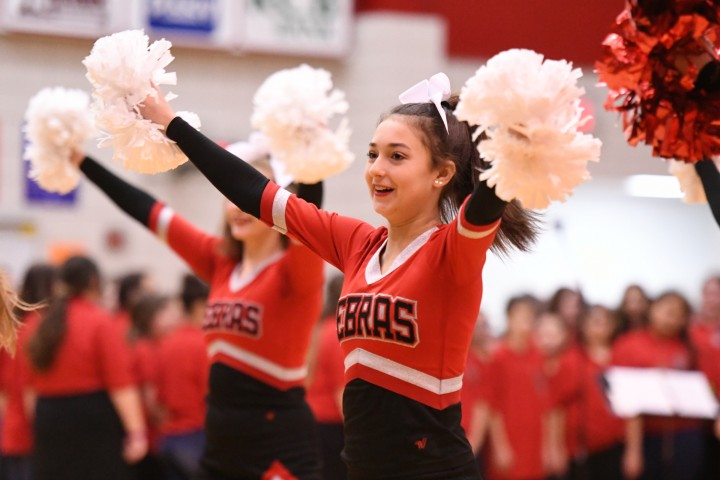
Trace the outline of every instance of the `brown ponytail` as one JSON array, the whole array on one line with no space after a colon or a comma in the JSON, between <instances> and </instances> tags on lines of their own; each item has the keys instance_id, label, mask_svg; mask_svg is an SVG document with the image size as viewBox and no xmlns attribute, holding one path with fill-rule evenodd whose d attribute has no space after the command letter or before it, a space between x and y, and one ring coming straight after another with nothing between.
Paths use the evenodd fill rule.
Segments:
<instances>
[{"instance_id":1,"label":"brown ponytail","mask_svg":"<svg viewBox=\"0 0 720 480\"><path fill-rule=\"evenodd\" d=\"M67 309L69 301L86 293L92 289L98 287L100 278L98 269L95 263L87 257L76 256L69 258L59 269L59 279L65 290L62 295L52 301L36 332L30 339L27 346L29 358L32 365L37 371L43 372L47 371L52 367L66 334L67 326Z\"/></svg>"},{"instance_id":2,"label":"brown ponytail","mask_svg":"<svg viewBox=\"0 0 720 480\"><path fill-rule=\"evenodd\" d=\"M400 115L406 117L409 124L417 129L424 144L428 148L432 160L437 166L449 159L455 163L456 172L452 179L444 188L440 197L440 212L442 221L447 224L454 219L462 203L473 191L479 180L480 171L487 166L478 153L477 145L481 138L473 140L475 128L457 119L453 113L459 100L459 96L455 95L441 103L446 112L448 127L447 131L434 103L413 103L400 105L381 117L381 122L392 115ZM516 201L511 201L505 206L499 230L491 248L497 253L506 254L513 248L527 252L538 237L540 215L535 212L525 209Z\"/></svg>"}]
</instances>

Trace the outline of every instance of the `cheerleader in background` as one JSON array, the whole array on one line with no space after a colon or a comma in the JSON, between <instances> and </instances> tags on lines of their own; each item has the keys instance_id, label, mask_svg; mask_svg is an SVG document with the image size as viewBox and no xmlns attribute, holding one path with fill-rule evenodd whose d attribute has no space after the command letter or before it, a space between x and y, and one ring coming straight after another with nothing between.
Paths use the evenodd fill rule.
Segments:
<instances>
[{"instance_id":1,"label":"cheerleader in background","mask_svg":"<svg viewBox=\"0 0 720 480\"><path fill-rule=\"evenodd\" d=\"M32 413L27 411L24 392L28 386L29 376L27 354L24 348L19 348L13 357L2 351L7 358L2 362L6 401L0 438L0 449L2 457L3 480L31 480L31 456L33 449L32 426L30 420ZM24 303L33 305L46 306L56 288L57 271L55 267L47 264L35 264L28 269L24 276L18 297ZM26 325L37 321L34 317L42 315L42 311L24 312L16 307L15 313L20 320L21 326L19 332L18 344L22 346L27 343L27 332Z\"/></svg>"},{"instance_id":2,"label":"cheerleader in background","mask_svg":"<svg viewBox=\"0 0 720 480\"><path fill-rule=\"evenodd\" d=\"M132 478L128 463L138 462L146 453L148 447L139 394L133 382L130 353L107 312L97 305L101 297L101 278L97 266L89 258L75 256L64 262L58 272L64 294L54 300L38 323L28 324L28 352L31 366L30 385L36 396L34 423L35 450L33 458L33 476L35 480L63 480L96 479L119 480Z\"/></svg>"},{"instance_id":3,"label":"cheerleader in background","mask_svg":"<svg viewBox=\"0 0 720 480\"><path fill-rule=\"evenodd\" d=\"M560 359L556 373L550 381L552 432L551 439L554 456L560 467L555 471L572 480L622 480L622 442L624 438L624 421L612 413L605 395L602 374L611 362L613 343L618 331L618 325L614 313L601 305L590 306L580 318L579 331L579 349L567 351Z\"/></svg>"},{"instance_id":4,"label":"cheerleader in background","mask_svg":"<svg viewBox=\"0 0 720 480\"><path fill-rule=\"evenodd\" d=\"M205 423L206 445L201 461L204 476L213 479L242 478L259 479L265 474L292 475L301 479L320 479L321 461L314 419L305 398L306 355L312 331L322 307L323 261L306 248L290 241L229 202L225 202L223 237L210 235L196 228L161 202L119 178L92 159L75 153L73 161L87 177L126 213L166 242L192 269L194 273L210 285L207 313L203 327L210 359L208 407ZM231 145L252 161L260 182L275 178L268 152L245 143ZM319 206L322 196L322 184L298 185L298 195Z\"/></svg>"},{"instance_id":5,"label":"cheerleader in background","mask_svg":"<svg viewBox=\"0 0 720 480\"><path fill-rule=\"evenodd\" d=\"M643 415L626 421L625 448L623 459L624 474L630 479L663 480L692 480L697 478L703 460L704 450L702 431L702 422L692 419ZM691 370L699 367L695 348L690 344L688 330L692 311L686 299L676 292L667 292L655 299L650 306L648 326L644 329L633 331L618 339L613 348L612 363L619 366Z\"/></svg>"},{"instance_id":6,"label":"cheerleader in background","mask_svg":"<svg viewBox=\"0 0 720 480\"><path fill-rule=\"evenodd\" d=\"M347 478L347 470L341 458L341 453L344 446L343 431L342 399L344 384L344 365L342 351L337 340L336 306L340 297L344 276L337 274L327 282L324 310L321 321L317 328L315 347L311 351L308 381L307 399L318 424L318 432L323 455L323 480L343 480Z\"/></svg>"},{"instance_id":7,"label":"cheerleader in background","mask_svg":"<svg viewBox=\"0 0 720 480\"><path fill-rule=\"evenodd\" d=\"M199 472L200 460L205 444L205 436L203 431L209 367L204 336L202 328L209 291L208 286L194 275L187 274L183 277L180 297L182 304L182 323L161 339L157 355L158 365L155 383L157 390L156 418L159 422L158 451L169 480L194 480ZM176 316L175 302L165 298L164 306L158 311L158 316Z\"/></svg>"}]
</instances>

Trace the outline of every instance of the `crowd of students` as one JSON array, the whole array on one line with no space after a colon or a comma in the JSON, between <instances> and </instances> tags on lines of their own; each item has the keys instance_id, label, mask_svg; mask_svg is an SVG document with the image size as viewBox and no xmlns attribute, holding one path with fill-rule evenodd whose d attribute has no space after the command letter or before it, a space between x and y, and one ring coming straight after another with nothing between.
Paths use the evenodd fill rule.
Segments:
<instances>
[{"instance_id":1,"label":"crowd of students","mask_svg":"<svg viewBox=\"0 0 720 480\"><path fill-rule=\"evenodd\" d=\"M145 273L133 272L105 286L96 262L86 256L74 256L58 267L39 263L28 269L18 290L19 298L37 308L29 312L17 312L22 324L15 356L4 351L0 357L0 376L3 404L0 438L0 478L6 480L102 478L107 479L188 479L195 475L204 444L205 396L207 390L208 360L202 330L208 287L193 275L183 277L177 296L158 295ZM114 293L112 305L106 305L110 289Z\"/></svg>"},{"instance_id":2,"label":"crowd of students","mask_svg":"<svg viewBox=\"0 0 720 480\"><path fill-rule=\"evenodd\" d=\"M507 304L507 331L497 340L488 334L486 318L480 315L463 383L463 424L486 478L491 480L590 479L707 480L720 477L716 423L710 420L643 415L635 418L618 418L611 409L606 390L608 386L602 374L611 366L692 370L703 371L717 394L720 381L717 370L720 363L720 277L710 277L703 285L701 305L695 312L680 292L669 291L651 299L639 285L628 286L617 308L587 304L579 291L563 288L545 302L527 294L514 297Z\"/></svg>"},{"instance_id":3,"label":"crowd of students","mask_svg":"<svg viewBox=\"0 0 720 480\"><path fill-rule=\"evenodd\" d=\"M175 298L157 294L149 276L137 271L104 285L98 267L89 257L72 257L58 268L40 263L27 270L17 294L26 304L41 305L40 311L19 312L22 323L16 356L3 353L0 378L2 390L1 473L4 480L67 479L63 472L87 471L91 478L179 480L196 478L205 441L204 429L209 362L202 330L209 287L192 274L185 275ZM703 285L700 307L694 311L682 295L672 290L651 299L640 286L630 285L616 308L587 304L579 290L562 288L545 302L529 294L512 297L507 303L505 332L497 337L491 334L486 316L478 315L462 387L462 424L484 477L489 480L574 479L712 479L720 474L716 425L710 420L647 416L621 419L611 411L602 374L609 366L651 367L702 371L716 390L720 384L720 277L711 277ZM342 398L345 368L337 337L335 306L340 295L342 276L330 277L325 290L325 307L312 336L306 398L314 414L322 456L324 480L346 479L346 468L342 460L343 436ZM50 301L60 295L64 302Z\"/></svg>"}]
</instances>

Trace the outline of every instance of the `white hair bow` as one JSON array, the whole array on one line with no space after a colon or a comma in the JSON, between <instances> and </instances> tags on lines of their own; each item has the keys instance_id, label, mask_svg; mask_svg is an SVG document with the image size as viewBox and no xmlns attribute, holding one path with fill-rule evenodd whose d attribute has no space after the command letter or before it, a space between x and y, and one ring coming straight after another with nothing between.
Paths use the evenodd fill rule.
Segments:
<instances>
[{"instance_id":1,"label":"white hair bow","mask_svg":"<svg viewBox=\"0 0 720 480\"><path fill-rule=\"evenodd\" d=\"M226 147L226 150L250 164L252 164L264 158L269 158L269 164L271 168L275 183L284 188L291 184L294 180L292 176L286 173L284 165L272 155L269 149L269 140L265 135L259 132L252 132L247 141L242 141L231 144Z\"/></svg>"},{"instance_id":2,"label":"white hair bow","mask_svg":"<svg viewBox=\"0 0 720 480\"><path fill-rule=\"evenodd\" d=\"M440 72L427 79L420 82L411 87L399 95L399 99L402 104L413 103L425 103L430 102L435 105L442 119L447 131L449 132L446 113L441 104L442 101L446 100L450 97L451 93L450 81L446 74Z\"/></svg>"}]
</instances>

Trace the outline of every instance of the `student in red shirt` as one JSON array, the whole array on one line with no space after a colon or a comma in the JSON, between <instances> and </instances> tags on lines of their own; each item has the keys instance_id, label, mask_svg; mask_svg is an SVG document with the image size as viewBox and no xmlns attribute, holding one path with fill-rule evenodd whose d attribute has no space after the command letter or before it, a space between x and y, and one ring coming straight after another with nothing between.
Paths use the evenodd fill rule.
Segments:
<instances>
[{"instance_id":1,"label":"student in red shirt","mask_svg":"<svg viewBox=\"0 0 720 480\"><path fill-rule=\"evenodd\" d=\"M126 213L153 232L181 257L199 277L211 286L203 329L210 361L209 386L205 424L206 445L201 462L204 477L213 478L257 478L277 472L309 480L319 479L321 474L321 458L314 419L305 399L306 358L312 332L322 308L323 261L307 248L287 238L229 202L225 202L225 222L222 236L210 235L196 228L166 205L114 175L95 161L75 152L74 159L83 173ZM254 167L249 167L265 182L274 177L269 152L251 148L245 143L228 146L251 153ZM298 195L319 205L322 198L322 183L311 185L297 184ZM221 151L231 154L213 142Z\"/></svg>"},{"instance_id":2,"label":"student in red shirt","mask_svg":"<svg viewBox=\"0 0 720 480\"><path fill-rule=\"evenodd\" d=\"M156 381L157 395L157 417L159 421L159 452L169 480L188 480L196 478L199 472L200 460L205 443L205 438L203 426L206 411L205 404L209 366L202 326L209 289L206 284L193 275L188 274L183 277L183 284L181 292L182 312L178 309L175 302L166 297L158 311L158 316L173 316L182 313L183 322L161 339L157 354L158 366Z\"/></svg>"},{"instance_id":3,"label":"student in red shirt","mask_svg":"<svg viewBox=\"0 0 720 480\"><path fill-rule=\"evenodd\" d=\"M347 478L346 468L341 458L341 453L344 446L343 431L342 398L344 386L344 365L342 351L337 339L335 308L340 297L343 281L343 275L335 275L327 282L323 319L318 326L315 345L311 352L309 380L307 399L317 422L323 457L323 480L343 480Z\"/></svg>"},{"instance_id":4,"label":"student in red shirt","mask_svg":"<svg viewBox=\"0 0 720 480\"><path fill-rule=\"evenodd\" d=\"M146 422L146 429L148 434L149 448L147 455L133 466L133 473L137 480L155 480L162 477L162 468L156 454L155 447L156 432L154 426L148 419L149 405L148 390L154 389L153 380L156 368L154 340L149 338L147 316L142 314L142 307L139 314L140 320L133 321L133 313L138 303L146 296L153 293L155 289L150 276L144 271L132 271L121 276L114 282L114 308L112 312L112 320L129 346L132 356L132 368L136 383L140 391Z\"/></svg>"},{"instance_id":5,"label":"student in red shirt","mask_svg":"<svg viewBox=\"0 0 720 480\"><path fill-rule=\"evenodd\" d=\"M490 401L491 413L490 436L491 460L488 478L500 480L542 480L547 472L545 453L543 449L547 433L545 427L548 402L548 386L543 370L543 359L533 342L533 332L540 305L530 294L511 298L507 306L507 330L492 357L488 370L490 377Z\"/></svg>"},{"instance_id":6,"label":"student in red shirt","mask_svg":"<svg viewBox=\"0 0 720 480\"><path fill-rule=\"evenodd\" d=\"M27 358L24 346L27 342L27 330L24 325L38 321L32 319L39 315L41 311L29 312L15 311L22 324L19 329L18 346L14 356L1 352L8 357L2 362L5 391L5 407L0 436L0 450L2 454L3 479L8 480L31 480L31 456L33 448L32 427L30 420L31 412L27 412L24 392L28 385L29 377ZM34 264L26 271L18 295L21 300L28 304L44 305L51 297L56 283L57 273L55 267L47 264Z\"/></svg>"},{"instance_id":7,"label":"student in red shirt","mask_svg":"<svg viewBox=\"0 0 720 480\"><path fill-rule=\"evenodd\" d=\"M75 256L65 261L58 271L64 295L54 300L39 322L28 326L29 331L28 352L31 365L30 384L36 396L34 423L35 449L33 460L33 476L35 480L124 479L131 478L127 462L137 462L147 452L147 441L138 391L133 382L129 351L109 315L96 304L100 298L100 274L94 262L86 257Z\"/></svg>"},{"instance_id":8,"label":"student in red shirt","mask_svg":"<svg viewBox=\"0 0 720 480\"><path fill-rule=\"evenodd\" d=\"M624 438L624 421L612 413L605 395L602 374L609 365L612 357L612 346L618 327L615 315L605 307L596 305L589 308L580 318L580 348L567 350L560 360L556 374L550 384L553 418L560 417L560 435L551 440L559 443L556 448L561 452L559 456L565 463L564 471L568 472L568 478L595 480L623 480L621 467L622 445Z\"/></svg>"},{"instance_id":9,"label":"student in red shirt","mask_svg":"<svg viewBox=\"0 0 720 480\"><path fill-rule=\"evenodd\" d=\"M645 415L627 420L623 464L624 474L630 479L640 478L650 480L691 480L697 478L704 452L702 429L702 423L696 420L673 417L660 417ZM690 306L683 296L675 292L666 292L652 302L649 313L649 322L647 328L630 332L617 340L613 350L613 364L621 366L676 369L685 370L698 368L696 352L688 340L688 330L691 313Z\"/></svg>"},{"instance_id":10,"label":"student in red shirt","mask_svg":"<svg viewBox=\"0 0 720 480\"><path fill-rule=\"evenodd\" d=\"M506 204L476 175L481 162L469 125L458 120L453 113L459 98L451 97L441 103L411 103L398 106L382 117L369 144L365 178L375 211L389 222L378 229L362 221L324 211L281 188L223 149L175 115L161 94L144 99L143 115L165 128L166 133L225 196L249 213L305 245L344 273L345 281L337 309L337 332L345 358L345 388L343 399L345 446L343 453L350 479L466 479L479 477L474 456L460 424L460 389L472 332L482 296L482 271L487 251L497 237L500 246L528 247L535 235L528 214L515 202Z\"/></svg>"}]
</instances>

